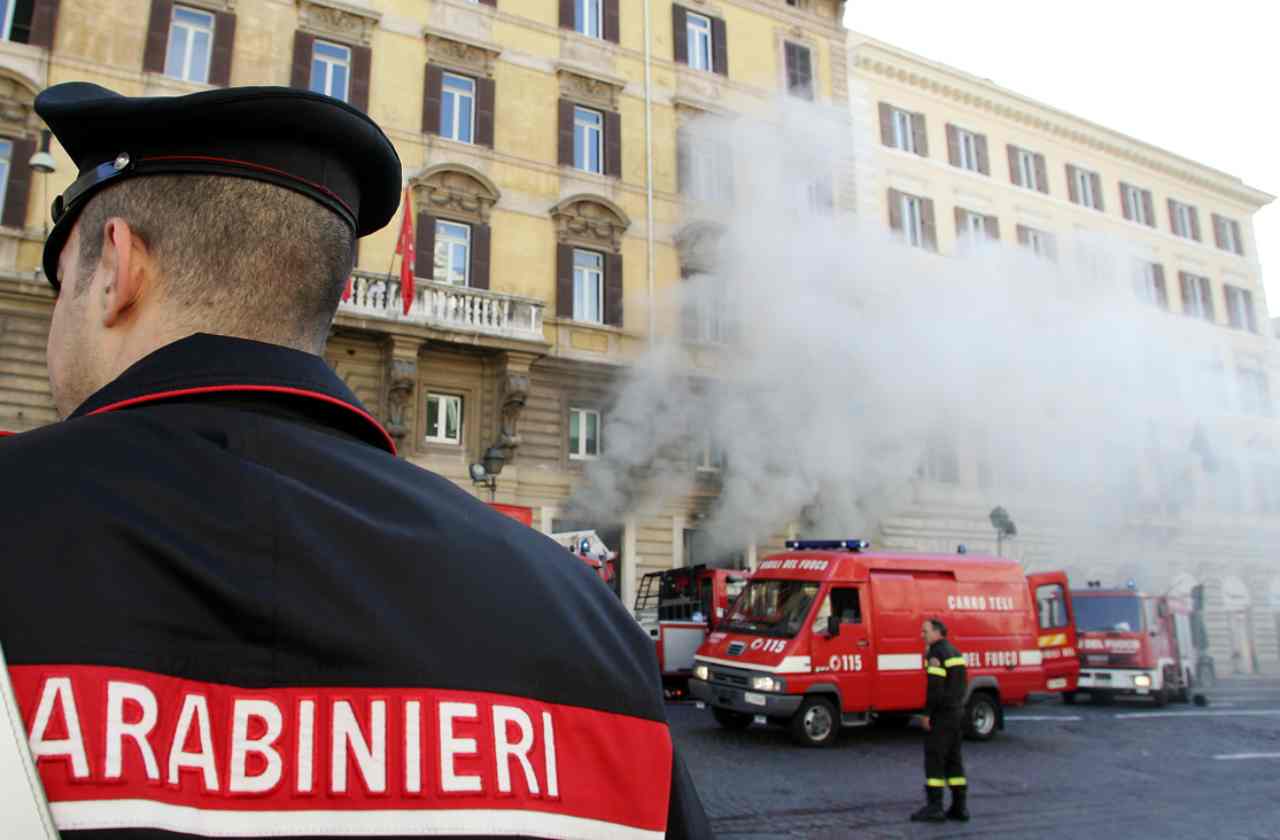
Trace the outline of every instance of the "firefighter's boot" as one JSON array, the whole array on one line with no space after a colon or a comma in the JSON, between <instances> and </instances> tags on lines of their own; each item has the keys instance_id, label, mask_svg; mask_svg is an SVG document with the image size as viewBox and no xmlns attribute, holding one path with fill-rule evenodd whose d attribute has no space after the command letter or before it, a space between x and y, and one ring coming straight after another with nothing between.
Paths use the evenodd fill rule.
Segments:
<instances>
[{"instance_id":1,"label":"firefighter's boot","mask_svg":"<svg viewBox=\"0 0 1280 840\"><path fill-rule=\"evenodd\" d=\"M943 787L926 787L927 803L921 808L911 815L910 820L916 822L945 822L946 816L942 808L943 796Z\"/></svg>"},{"instance_id":2,"label":"firefighter's boot","mask_svg":"<svg viewBox=\"0 0 1280 840\"><path fill-rule=\"evenodd\" d=\"M967 787L963 786L951 788L952 799L950 808L946 812L945 817L948 819L967 822L970 818L967 808Z\"/></svg>"}]
</instances>

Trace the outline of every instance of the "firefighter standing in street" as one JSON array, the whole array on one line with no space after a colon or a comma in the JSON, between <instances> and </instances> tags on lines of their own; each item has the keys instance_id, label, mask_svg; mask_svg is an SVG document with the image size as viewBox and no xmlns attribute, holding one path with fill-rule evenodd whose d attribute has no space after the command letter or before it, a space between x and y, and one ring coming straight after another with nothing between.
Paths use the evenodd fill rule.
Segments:
<instances>
[{"instance_id":1,"label":"firefighter standing in street","mask_svg":"<svg viewBox=\"0 0 1280 840\"><path fill-rule=\"evenodd\" d=\"M56 294L47 349L52 395L62 421L0 440L0 531L7 540L0 569L0 631L17 699L54 819L65 838L260 837L710 837L709 825L670 737L653 644L615 597L578 561L549 539L487 507L452 483L396 456L395 442L323 358L339 299L351 273L356 239L381 229L396 215L403 183L399 156L382 130L355 106L309 91L272 87L214 89L177 97L129 98L87 83L65 83L41 92L34 105L80 173L56 202L42 264Z\"/></svg>"},{"instance_id":2,"label":"firefighter standing in street","mask_svg":"<svg viewBox=\"0 0 1280 840\"><path fill-rule=\"evenodd\" d=\"M966 669L964 656L947 638L947 629L939 619L927 619L922 626L922 637L927 647L926 655L927 687L926 714L923 724L927 734L925 744L926 805L910 816L912 821L940 822L949 819L968 821L966 781L961 750L963 731L963 710L966 691ZM949 811L942 811L943 795L945 787L951 787L952 801Z\"/></svg>"}]
</instances>

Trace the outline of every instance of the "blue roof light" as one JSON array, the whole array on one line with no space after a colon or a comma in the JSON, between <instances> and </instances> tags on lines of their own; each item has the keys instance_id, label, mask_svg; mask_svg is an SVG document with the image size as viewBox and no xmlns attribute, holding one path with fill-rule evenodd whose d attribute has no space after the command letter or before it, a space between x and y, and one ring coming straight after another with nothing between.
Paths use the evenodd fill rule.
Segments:
<instances>
[{"instance_id":1,"label":"blue roof light","mask_svg":"<svg viewBox=\"0 0 1280 840\"><path fill-rule=\"evenodd\" d=\"M870 548L870 542L860 539L848 539L844 540L787 540L785 544L786 548L794 550L847 550L856 552Z\"/></svg>"}]
</instances>

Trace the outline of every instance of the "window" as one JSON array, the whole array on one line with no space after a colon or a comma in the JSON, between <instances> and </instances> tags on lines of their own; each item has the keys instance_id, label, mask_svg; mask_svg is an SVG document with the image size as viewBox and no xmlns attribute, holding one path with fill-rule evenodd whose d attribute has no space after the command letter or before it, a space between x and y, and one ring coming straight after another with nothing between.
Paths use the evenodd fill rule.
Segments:
<instances>
[{"instance_id":1,"label":"window","mask_svg":"<svg viewBox=\"0 0 1280 840\"><path fill-rule=\"evenodd\" d=\"M1137 261L1137 289L1139 297L1143 302L1168 310L1168 296L1164 278L1163 267L1159 264L1146 261Z\"/></svg>"},{"instance_id":2,"label":"window","mask_svg":"<svg viewBox=\"0 0 1280 840\"><path fill-rule=\"evenodd\" d=\"M594 323L603 323L604 258L602 254L587 250L575 249L573 254L574 258L573 279L573 320Z\"/></svg>"},{"instance_id":3,"label":"window","mask_svg":"<svg viewBox=\"0 0 1280 840\"><path fill-rule=\"evenodd\" d=\"M471 228L467 225L437 219L435 227L435 247L433 271L433 281L458 286L468 286L469 277Z\"/></svg>"},{"instance_id":4,"label":"window","mask_svg":"<svg viewBox=\"0 0 1280 840\"><path fill-rule=\"evenodd\" d=\"M882 103L880 104L882 140L885 145L923 156L928 156L925 118L923 114L914 113Z\"/></svg>"},{"instance_id":5,"label":"window","mask_svg":"<svg viewBox=\"0 0 1280 840\"><path fill-rule=\"evenodd\" d=\"M1237 372L1240 396L1241 408L1244 413L1257 416L1271 416L1272 412L1268 380L1266 374L1260 370L1249 368L1238 368Z\"/></svg>"},{"instance_id":6,"label":"window","mask_svg":"<svg viewBox=\"0 0 1280 840\"><path fill-rule=\"evenodd\" d=\"M427 442L457 445L461 444L463 399L459 396L434 393L427 393L427 431L426 438Z\"/></svg>"},{"instance_id":7,"label":"window","mask_svg":"<svg viewBox=\"0 0 1280 840\"><path fill-rule=\"evenodd\" d=\"M916 151L913 127L913 114L897 109L893 109L894 146L902 150L913 153Z\"/></svg>"},{"instance_id":8,"label":"window","mask_svg":"<svg viewBox=\"0 0 1280 840\"><path fill-rule=\"evenodd\" d=\"M577 32L591 37L602 38L602 6L603 0L575 0L574 27Z\"/></svg>"},{"instance_id":9,"label":"window","mask_svg":"<svg viewBox=\"0 0 1280 840\"><path fill-rule=\"evenodd\" d=\"M980 164L979 149L979 137L972 132L963 129L955 128L955 139L957 155L957 165L961 168L977 172L981 172L983 168Z\"/></svg>"},{"instance_id":10,"label":"window","mask_svg":"<svg viewBox=\"0 0 1280 840\"><path fill-rule=\"evenodd\" d=\"M1120 183L1124 217L1128 220L1154 227L1155 223L1152 211L1152 201L1150 192L1128 184Z\"/></svg>"},{"instance_id":11,"label":"window","mask_svg":"<svg viewBox=\"0 0 1280 840\"><path fill-rule=\"evenodd\" d=\"M1043 182L1040 171L1043 164L1043 157L1027 150L1009 146L1012 154L1013 180L1016 185L1042 192L1047 192L1047 184Z\"/></svg>"},{"instance_id":12,"label":"window","mask_svg":"<svg viewBox=\"0 0 1280 840\"><path fill-rule=\"evenodd\" d=\"M1061 584L1049 584L1036 587L1036 602L1040 630L1046 630L1066 627L1070 624L1067 612L1065 594Z\"/></svg>"},{"instance_id":13,"label":"window","mask_svg":"<svg viewBox=\"0 0 1280 840\"><path fill-rule=\"evenodd\" d=\"M574 106L574 166L581 170L596 173L602 173L603 117L601 113L590 109Z\"/></svg>"},{"instance_id":14,"label":"window","mask_svg":"<svg viewBox=\"0 0 1280 840\"><path fill-rule=\"evenodd\" d=\"M903 224L903 230L906 236L908 243L914 247L925 247L924 220L922 203L920 198L903 194L901 198L901 216Z\"/></svg>"},{"instance_id":15,"label":"window","mask_svg":"<svg viewBox=\"0 0 1280 840\"><path fill-rule=\"evenodd\" d=\"M842 624L860 624L862 616L861 612L859 590L855 588L833 588L820 605L812 625L813 632L825 633L829 618L834 615L839 617Z\"/></svg>"},{"instance_id":16,"label":"window","mask_svg":"<svg viewBox=\"0 0 1280 840\"><path fill-rule=\"evenodd\" d=\"M1050 233L1030 227L1018 225L1018 243L1039 257L1051 260L1056 259L1056 251L1054 237Z\"/></svg>"},{"instance_id":17,"label":"window","mask_svg":"<svg viewBox=\"0 0 1280 840\"><path fill-rule=\"evenodd\" d=\"M461 142L470 143L474 142L474 123L476 88L476 81L470 78L449 73L444 73L442 79L441 114L440 135Z\"/></svg>"},{"instance_id":18,"label":"window","mask_svg":"<svg viewBox=\"0 0 1280 840\"><path fill-rule=\"evenodd\" d=\"M808 47L786 41L784 55L786 78L786 88L789 95L808 100L814 100L814 94L811 53Z\"/></svg>"},{"instance_id":19,"label":"window","mask_svg":"<svg viewBox=\"0 0 1280 840\"><path fill-rule=\"evenodd\" d=\"M1100 184L1100 178L1098 174L1081 168L1068 165L1068 175L1070 179L1070 197L1073 202L1092 209L1103 210L1103 205Z\"/></svg>"},{"instance_id":20,"label":"window","mask_svg":"<svg viewBox=\"0 0 1280 840\"><path fill-rule=\"evenodd\" d=\"M687 51L689 66L694 69L709 71L713 70L712 25L710 18L690 12L686 17Z\"/></svg>"},{"instance_id":21,"label":"window","mask_svg":"<svg viewBox=\"0 0 1280 840\"><path fill-rule=\"evenodd\" d=\"M213 14L175 5L172 12L164 72L167 76L192 82L205 83L208 79L215 18Z\"/></svg>"},{"instance_id":22,"label":"window","mask_svg":"<svg viewBox=\"0 0 1280 840\"><path fill-rule=\"evenodd\" d=\"M723 467L724 457L723 450L716 444L711 435L710 431L704 431L698 436L693 455L693 460L696 470L702 472L719 472Z\"/></svg>"},{"instance_id":23,"label":"window","mask_svg":"<svg viewBox=\"0 0 1280 840\"><path fill-rule=\"evenodd\" d=\"M600 455L600 415L598 411L571 407L569 415L569 457L576 460L593 459Z\"/></svg>"},{"instance_id":24,"label":"window","mask_svg":"<svg viewBox=\"0 0 1280 840\"><path fill-rule=\"evenodd\" d=\"M1238 329L1247 329L1252 332L1258 332L1255 313L1253 306L1252 295L1250 291L1230 285L1224 286L1228 318L1231 327Z\"/></svg>"},{"instance_id":25,"label":"window","mask_svg":"<svg viewBox=\"0 0 1280 840\"><path fill-rule=\"evenodd\" d=\"M1215 241L1218 248L1239 255L1244 255L1243 243L1238 222L1213 213L1213 219L1215 234Z\"/></svg>"},{"instance_id":26,"label":"window","mask_svg":"<svg viewBox=\"0 0 1280 840\"><path fill-rule=\"evenodd\" d=\"M734 193L732 148L729 144L713 137L695 135L686 129L681 129L678 135L681 192L692 201L727 203L732 202Z\"/></svg>"},{"instance_id":27,"label":"window","mask_svg":"<svg viewBox=\"0 0 1280 840\"><path fill-rule=\"evenodd\" d=\"M935 482L949 484L959 484L959 459L955 448L948 440L941 438L935 438L929 443L917 473L920 478Z\"/></svg>"},{"instance_id":28,"label":"window","mask_svg":"<svg viewBox=\"0 0 1280 840\"><path fill-rule=\"evenodd\" d=\"M1209 278L1184 272L1181 275L1181 287L1184 314L1211 322L1214 321L1214 311Z\"/></svg>"},{"instance_id":29,"label":"window","mask_svg":"<svg viewBox=\"0 0 1280 840\"><path fill-rule=\"evenodd\" d=\"M1169 198L1169 207L1172 232L1177 236L1199 241L1199 228L1196 208Z\"/></svg>"},{"instance_id":30,"label":"window","mask_svg":"<svg viewBox=\"0 0 1280 840\"><path fill-rule=\"evenodd\" d=\"M351 50L347 47L323 41L316 41L313 46L311 70L310 90L342 100L347 101L349 93L349 83L351 60Z\"/></svg>"},{"instance_id":31,"label":"window","mask_svg":"<svg viewBox=\"0 0 1280 840\"><path fill-rule=\"evenodd\" d=\"M13 142L8 139L0 139L0 207L4 207L7 196L7 191L13 151Z\"/></svg>"},{"instance_id":32,"label":"window","mask_svg":"<svg viewBox=\"0 0 1280 840\"><path fill-rule=\"evenodd\" d=\"M961 237L968 237L976 241L999 238L998 218L994 216L983 214L961 208L956 208L957 235Z\"/></svg>"},{"instance_id":33,"label":"window","mask_svg":"<svg viewBox=\"0 0 1280 840\"><path fill-rule=\"evenodd\" d=\"M28 0L24 3L19 0L0 0L0 39L23 43L27 43L29 38L30 20L32 13L32 3Z\"/></svg>"}]
</instances>

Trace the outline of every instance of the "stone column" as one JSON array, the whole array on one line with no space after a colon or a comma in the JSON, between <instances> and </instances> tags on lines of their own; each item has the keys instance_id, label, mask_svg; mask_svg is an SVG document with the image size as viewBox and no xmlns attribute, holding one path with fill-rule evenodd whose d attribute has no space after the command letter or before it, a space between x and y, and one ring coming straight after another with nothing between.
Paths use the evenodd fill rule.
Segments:
<instances>
[{"instance_id":1,"label":"stone column","mask_svg":"<svg viewBox=\"0 0 1280 840\"><path fill-rule=\"evenodd\" d=\"M530 383L530 365L539 358L539 354L517 351L504 351L501 356L501 365L499 375L499 410L497 439L494 444L504 450L507 463L512 463L521 442L518 430L518 425L529 395Z\"/></svg>"},{"instance_id":2,"label":"stone column","mask_svg":"<svg viewBox=\"0 0 1280 840\"><path fill-rule=\"evenodd\" d=\"M387 367L387 388L385 422L387 430L394 440L400 457L407 459L416 451L416 424L418 396L418 360L423 341L419 339L393 335L388 338L385 355Z\"/></svg>"}]
</instances>

